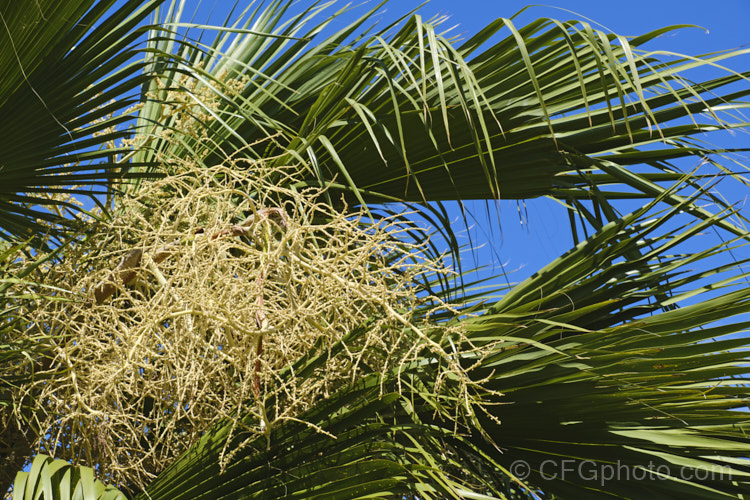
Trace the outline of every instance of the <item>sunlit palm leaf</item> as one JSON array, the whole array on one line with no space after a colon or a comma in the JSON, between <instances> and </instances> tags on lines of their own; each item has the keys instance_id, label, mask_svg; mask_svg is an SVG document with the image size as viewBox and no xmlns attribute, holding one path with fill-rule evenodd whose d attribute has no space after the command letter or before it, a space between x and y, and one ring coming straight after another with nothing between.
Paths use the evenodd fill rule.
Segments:
<instances>
[{"instance_id":1,"label":"sunlit palm leaf","mask_svg":"<svg viewBox=\"0 0 750 500\"><path fill-rule=\"evenodd\" d=\"M118 490L111 486L106 486L100 481L94 479L94 472L91 468L73 465L61 460L55 460L45 455L39 454L34 458L29 472L18 472L14 483L13 500L21 500L42 498L48 500L58 499L63 500L73 499L90 500L126 500L125 496Z\"/></svg>"},{"instance_id":2,"label":"sunlit palm leaf","mask_svg":"<svg viewBox=\"0 0 750 500\"><path fill-rule=\"evenodd\" d=\"M503 393L488 410L494 419L479 415L483 428L503 451L497 461L510 468L517 459L528 465L529 481L537 488L569 498L641 498L648 492L669 492L682 498L727 498L750 489L750 464L745 461L750 449L746 433L750 420L742 409L747 407L748 392L744 375L748 325L739 315L750 313L750 291L738 283L747 275L736 275L739 262L722 268L691 272L687 268L731 247L745 247L741 243L723 245L693 254L674 253L674 248L710 225L709 220L664 232L664 224L682 208L660 218L648 220L650 206L611 224L515 288L470 325L478 342L507 337L519 339L483 362L481 373L495 373L487 388ZM674 310L669 307L694 296L733 285L734 290ZM595 472L616 474L605 481L591 479ZM622 259L633 248L642 253L641 259ZM639 482L632 479L636 467L654 474L641 474ZM545 348L524 344L523 340L543 343ZM564 466L574 468L562 477ZM485 444L486 453L494 449Z\"/></svg>"}]
</instances>

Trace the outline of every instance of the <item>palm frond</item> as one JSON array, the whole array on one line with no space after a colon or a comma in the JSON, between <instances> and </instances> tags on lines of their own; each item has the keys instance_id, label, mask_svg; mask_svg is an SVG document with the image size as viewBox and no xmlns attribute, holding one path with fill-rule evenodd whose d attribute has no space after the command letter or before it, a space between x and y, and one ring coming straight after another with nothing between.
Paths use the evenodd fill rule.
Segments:
<instances>
[{"instance_id":1,"label":"palm frond","mask_svg":"<svg viewBox=\"0 0 750 500\"><path fill-rule=\"evenodd\" d=\"M28 472L19 472L16 476L13 491L13 500L20 500L40 498L50 499L115 500L126 500L125 496L118 490L111 486L106 486L100 481L94 479L94 472L91 468L73 465L61 460L55 460L45 455L39 454L34 459Z\"/></svg>"},{"instance_id":2,"label":"palm frond","mask_svg":"<svg viewBox=\"0 0 750 500\"><path fill-rule=\"evenodd\" d=\"M697 271L688 270L705 259L746 245L740 239L695 253L673 253L675 248L711 225L711 219L667 230L664 225L684 207L679 206L656 218L649 218L653 203L609 225L513 289L477 319L468 323L473 343L513 339L493 355L481 360L478 376L492 377L485 388L499 393L478 417L482 429L502 452L496 459L507 468L522 462L531 488L570 498L642 498L647 492L691 498L729 498L750 490L748 465L744 459L750 450L746 435L748 391L745 378L748 322L741 317L750 311L750 294L745 284L748 272L737 272L748 260ZM482 449L490 455L495 447L485 444ZM634 250L640 258L627 257Z\"/></svg>"},{"instance_id":3,"label":"palm frond","mask_svg":"<svg viewBox=\"0 0 750 500\"><path fill-rule=\"evenodd\" d=\"M0 236L6 239L25 239L72 225L80 206L70 196L86 196L101 205L97 198L111 191L114 183L127 169L120 157L124 152L116 147L116 141L128 135L126 125L130 118L121 112L141 101L140 86L150 79L138 57L138 44L145 33L141 23L161 0L130 0L113 9L114 1L77 0L73 2L54 0L41 0L31 5L20 2L5 2L0 10L1 19L0 40L7 49L0 58L0 67L4 78L0 90L0 135L3 139L0 157L0 229Z\"/></svg>"}]
</instances>

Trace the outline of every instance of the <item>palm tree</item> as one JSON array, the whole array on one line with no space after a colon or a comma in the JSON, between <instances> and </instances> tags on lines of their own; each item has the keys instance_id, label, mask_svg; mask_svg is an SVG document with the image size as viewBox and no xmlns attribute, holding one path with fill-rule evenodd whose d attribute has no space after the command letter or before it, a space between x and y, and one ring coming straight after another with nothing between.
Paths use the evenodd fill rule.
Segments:
<instances>
[{"instance_id":1,"label":"palm tree","mask_svg":"<svg viewBox=\"0 0 750 500\"><path fill-rule=\"evenodd\" d=\"M293 419L282 420L251 437L235 429L257 426L258 412L243 410L208 429L147 486L118 485L137 498L303 497L356 498L367 496L501 498L737 498L750 491L744 353L750 295L741 251L748 239L741 213L713 192L712 178L745 178L719 162L732 152L696 140L699 132L747 127L741 116L750 71L694 83L682 77L683 71L735 57L739 51L665 60L638 48L669 29L629 38L604 33L583 22L541 19L521 28L500 18L464 41L439 33L441 18L426 21L412 12L385 28L366 28L380 4L337 32L326 28L343 10L320 20L331 6L315 4L294 13L292 2L277 0L245 12L213 31L181 21L182 4L134 0L104 18L109 2L38 1L39 13L14 3L0 10L16 55L2 61L12 78L1 89L3 115L29 118L1 124L10 148L2 148L4 236L27 239L53 227L53 237L84 249L90 233L69 215L76 208L60 197L18 193L82 194L78 185L100 185L118 203L141 192L174 161L189 159L205 170L239 155L275 168L296 164L295 170L275 181L288 194L319 187L318 201L341 213L359 205L372 223L399 214L398 202L436 226L450 246L448 260L465 271L443 201L554 198L569 209L575 246L524 281L509 288L428 276L418 282L425 294L459 305L435 313L435 303L414 301L405 330L416 339L416 352L395 370L365 370ZM277 374L278 384L314 375L367 335L383 313L376 311L329 346L317 345ZM91 468L69 466L40 455L16 481L16 493L39 488L95 488ZM55 340L19 345L6 365L18 387L30 381L30 366L44 358ZM717 231L724 240L687 253L683 245L704 231ZM290 402L282 391L259 401L264 414ZM38 327L10 312L8 332ZM694 157L702 166L684 173L673 160ZM28 450L46 430L38 428L15 450ZM629 214L617 210L620 199L644 202ZM430 246L421 232L407 231L404 241ZM10 306L22 299L9 284L3 298ZM142 29L139 22L153 10L159 22ZM48 360L42 371L51 378L59 367ZM9 424L2 437L19 432L19 424ZM138 102L135 118L121 111ZM111 143L123 137L131 142L113 149ZM30 421L39 408L23 408ZM101 495L117 494L98 483ZM44 249L42 237L29 242Z\"/></svg>"}]
</instances>

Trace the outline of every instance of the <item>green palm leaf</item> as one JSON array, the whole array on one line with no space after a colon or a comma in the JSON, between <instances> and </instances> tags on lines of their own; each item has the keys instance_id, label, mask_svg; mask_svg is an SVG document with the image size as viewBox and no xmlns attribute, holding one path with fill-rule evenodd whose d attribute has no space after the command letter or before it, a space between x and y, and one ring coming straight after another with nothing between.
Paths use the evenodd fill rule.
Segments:
<instances>
[{"instance_id":1,"label":"green palm leaf","mask_svg":"<svg viewBox=\"0 0 750 500\"><path fill-rule=\"evenodd\" d=\"M16 476L13 493L13 500L21 500L41 498L49 500L125 500L125 496L118 490L111 486L105 486L100 480L95 480L93 470L87 467L75 466L61 460L55 460L45 455L40 454L34 458L29 472L19 472Z\"/></svg>"},{"instance_id":2,"label":"green palm leaf","mask_svg":"<svg viewBox=\"0 0 750 500\"><path fill-rule=\"evenodd\" d=\"M140 86L149 80L142 62L137 61L137 42L144 32L140 25L160 1L130 0L107 14L114 1L77 0L73 2L45 0L31 6L21 2L5 2L0 10L2 25L0 40L7 49L0 58L0 69L4 77L0 89L0 135L3 141L0 156L2 186L0 190L0 237L24 239L50 231L49 224L70 226L79 207L68 196L83 195L91 197L107 193L125 168L114 142L127 134L125 127L129 119L122 111L140 101Z\"/></svg>"},{"instance_id":3,"label":"green palm leaf","mask_svg":"<svg viewBox=\"0 0 750 500\"><path fill-rule=\"evenodd\" d=\"M141 112L140 125L149 137L149 150L139 158L145 162L156 153L178 156L198 154L209 164L238 149L258 158L279 155L279 164L297 160L308 167L299 174L298 185L334 185L347 192L352 203L374 203L392 200L511 199L551 196L572 202L594 198L604 205L617 198L652 197L665 193L664 183L677 182L683 174L668 161L689 156L699 161L727 151L690 144L689 136L707 131L747 126L731 114L747 106L743 99L750 91L742 90L723 96L714 95L733 83L748 80L748 74L727 71L726 77L690 84L680 74L702 65L715 65L744 51L664 61L638 47L669 30L664 28L630 40L594 30L587 23L541 19L519 29L508 19L499 19L459 46L437 32L439 24L423 22L418 16L349 41L349 36L372 16L375 9L313 46L313 39L331 20L314 22L320 7L313 7L282 22L290 3L276 0L265 9L251 12L218 36L214 44L181 43L176 34L151 45L156 63L170 61L178 44L183 70L163 74L165 89L178 87L180 75L188 72L198 84L190 89L197 107L205 107L197 90L212 89L224 101L209 125L210 142L187 138L182 145L158 139L157 133L172 126L177 118L165 119L164 103L154 100ZM240 93L229 94L219 75L244 81ZM280 134L279 148L251 146L271 134ZM709 212L695 204L685 208L699 218L711 217ZM511 34L490 47L485 43L504 28ZM715 222L738 235L742 231L724 219ZM663 199L671 205L682 203L678 192ZM167 26L180 25L172 16ZM724 167L728 175L742 176Z\"/></svg>"},{"instance_id":4,"label":"green palm leaf","mask_svg":"<svg viewBox=\"0 0 750 500\"><path fill-rule=\"evenodd\" d=\"M484 416L479 416L483 429L502 450L501 461L507 467L521 460L530 483L543 491L576 498L642 498L648 491L678 494L680 498L732 498L748 490L747 437L747 397L745 357L747 322L740 319L750 311L748 290L740 285L746 274L737 275L735 265L691 273L686 268L740 243L735 242L693 254L669 254L676 245L710 225L709 220L655 236L653 232L673 214L646 221L649 206L606 227L502 297L475 325L477 342L507 337L518 339L518 345L483 361L481 373L495 373L487 388L503 394ZM671 307L693 296L729 287L735 289L676 309ZM640 259L621 259L633 248L643 253ZM522 338L543 343L546 349L524 346ZM636 469L640 470L639 481L633 480ZM728 278L716 277L721 272L729 272ZM601 472L613 474L602 481ZM698 284L708 278L708 285Z\"/></svg>"}]
</instances>

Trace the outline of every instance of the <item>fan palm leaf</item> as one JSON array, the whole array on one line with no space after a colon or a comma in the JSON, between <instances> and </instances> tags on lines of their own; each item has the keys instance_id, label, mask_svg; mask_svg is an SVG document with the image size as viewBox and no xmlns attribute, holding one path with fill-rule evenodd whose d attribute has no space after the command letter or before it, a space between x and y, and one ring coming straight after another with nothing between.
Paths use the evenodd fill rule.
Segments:
<instances>
[{"instance_id":1,"label":"fan palm leaf","mask_svg":"<svg viewBox=\"0 0 750 500\"><path fill-rule=\"evenodd\" d=\"M77 0L73 1L44 0L28 5L23 2L4 2L0 10L0 40L6 49L0 59L0 68L4 77L0 89L1 136L0 171L0 237L11 239L37 237L31 242L39 246L38 236L72 226L80 207L71 197L87 196L95 202L110 189L125 168L114 142L126 135L125 124L130 118L121 112L140 101L140 86L150 79L138 57L138 44L144 33L141 22L154 10L159 1L126 1L113 10L114 1Z\"/></svg>"},{"instance_id":2,"label":"fan palm leaf","mask_svg":"<svg viewBox=\"0 0 750 500\"><path fill-rule=\"evenodd\" d=\"M721 90L736 82L748 82L748 73L731 72L707 82L691 83L681 75L701 65L717 65L746 51L730 51L697 58L664 59L639 47L670 30L666 28L630 39L597 31L586 23L540 19L519 30L510 19L499 19L461 44L438 31L441 19L425 23L419 16L358 36L351 36L376 12L377 8L322 40L316 40L332 18L316 22L314 16L326 6L314 3L309 9L285 19L290 3L276 0L265 9L250 12L211 43L182 42L178 60L184 67L163 74L162 97L188 73L194 85L190 90L197 108L212 114L208 141L186 140L184 145L158 139L158 134L180 119L164 111L164 102L154 99L140 114L140 127L154 140L139 159L146 162L157 154L203 156L208 163L239 149L258 157L278 156L281 164L296 160L306 166L296 184L338 186L355 203L374 203L395 200L419 202L462 199L524 199L548 195L570 203L572 208L583 209L580 200L594 199L605 205L618 198L657 197L684 174L669 161L690 156L700 163L729 151L689 142L693 134L748 125L737 113L746 107L747 88L721 95ZM151 44L155 62L173 60L177 34ZM201 100L198 89L209 89L222 97L217 110ZM279 133L279 148L253 147L259 140ZM239 91L228 93L219 75L242 83ZM685 209L701 218L710 217L710 212L694 203ZM743 230L724 219L715 223L739 235ZM486 42L504 29L510 33L489 48ZM597 226L614 217L610 209L598 216ZM682 203L678 192L663 199L672 205ZM741 173L722 166L724 173L742 179ZM179 20L170 18L166 26L181 26ZM704 168L694 175L717 173ZM720 210L727 205L714 199Z\"/></svg>"}]
</instances>

